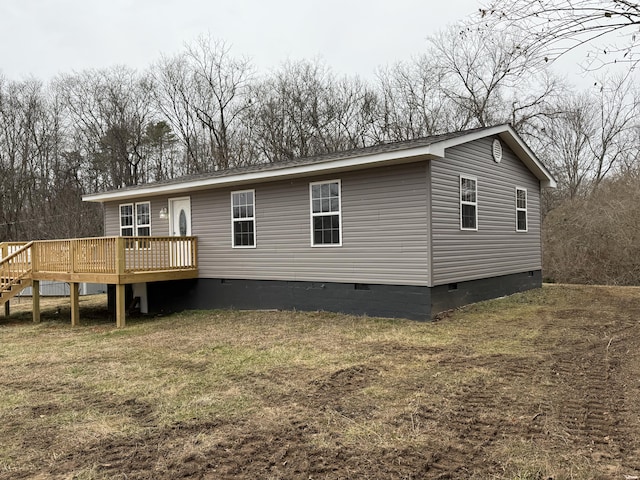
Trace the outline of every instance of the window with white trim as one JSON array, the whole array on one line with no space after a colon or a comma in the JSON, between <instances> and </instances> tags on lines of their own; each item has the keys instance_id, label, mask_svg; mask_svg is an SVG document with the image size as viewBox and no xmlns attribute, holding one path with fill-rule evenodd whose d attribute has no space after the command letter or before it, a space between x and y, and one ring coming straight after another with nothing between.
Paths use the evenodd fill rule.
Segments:
<instances>
[{"instance_id":1,"label":"window with white trim","mask_svg":"<svg viewBox=\"0 0 640 480\"><path fill-rule=\"evenodd\" d=\"M461 230L477 230L477 179L472 177L461 176L460 177L460 226Z\"/></svg>"},{"instance_id":2,"label":"window with white trim","mask_svg":"<svg viewBox=\"0 0 640 480\"><path fill-rule=\"evenodd\" d=\"M255 190L240 191L231 192L232 216L232 246L235 248L252 248L256 246L255 208Z\"/></svg>"},{"instance_id":3,"label":"window with white trim","mask_svg":"<svg viewBox=\"0 0 640 480\"><path fill-rule=\"evenodd\" d=\"M136 216L136 236L151 236L151 223L150 202L144 202L135 204Z\"/></svg>"},{"instance_id":4,"label":"window with white trim","mask_svg":"<svg viewBox=\"0 0 640 480\"><path fill-rule=\"evenodd\" d=\"M150 202L141 202L139 203L122 204L119 206L120 218L120 236L151 236L151 215ZM138 242L138 248L148 248L148 242ZM126 248L133 248L135 244L127 242Z\"/></svg>"},{"instance_id":5,"label":"window with white trim","mask_svg":"<svg viewBox=\"0 0 640 480\"><path fill-rule=\"evenodd\" d=\"M335 180L331 181L310 183L311 233L311 246L341 246L342 239L341 230L341 184L340 180Z\"/></svg>"},{"instance_id":6,"label":"window with white trim","mask_svg":"<svg viewBox=\"0 0 640 480\"><path fill-rule=\"evenodd\" d=\"M121 204L120 207L120 236L134 236L134 213L133 215L134 208L134 204Z\"/></svg>"},{"instance_id":7,"label":"window with white trim","mask_svg":"<svg viewBox=\"0 0 640 480\"><path fill-rule=\"evenodd\" d=\"M527 204L527 190L523 188L516 187L516 232L524 232L528 231Z\"/></svg>"}]
</instances>

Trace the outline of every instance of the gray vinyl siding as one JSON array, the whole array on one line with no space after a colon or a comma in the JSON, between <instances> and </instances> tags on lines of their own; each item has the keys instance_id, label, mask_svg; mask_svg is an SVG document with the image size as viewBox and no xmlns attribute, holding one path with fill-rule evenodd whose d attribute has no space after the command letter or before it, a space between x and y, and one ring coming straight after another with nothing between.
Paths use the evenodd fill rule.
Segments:
<instances>
[{"instance_id":1,"label":"gray vinyl siding","mask_svg":"<svg viewBox=\"0 0 640 480\"><path fill-rule=\"evenodd\" d=\"M235 187L191 192L192 234L198 237L199 277L204 278L329 282L427 286L429 282L428 171L426 162L415 163L266 183L245 184ZM341 183L342 231L342 246L311 247L309 182L340 179ZM256 248L232 248L230 191L255 189L256 225ZM168 220L160 221L157 212L168 203L168 197L151 197L152 235L168 235ZM106 205L105 222L106 235L119 235L118 204L114 202Z\"/></svg>"},{"instance_id":2,"label":"gray vinyl siding","mask_svg":"<svg viewBox=\"0 0 640 480\"><path fill-rule=\"evenodd\" d=\"M491 155L492 137L447 149L444 159L434 160L431 165L432 191L431 207L432 215L432 286L541 269L540 218L540 182L503 142L503 161L495 163ZM459 175L477 177L478 231L461 231L460 226ZM515 186L527 189L528 201L528 232L516 232Z\"/></svg>"}]
</instances>

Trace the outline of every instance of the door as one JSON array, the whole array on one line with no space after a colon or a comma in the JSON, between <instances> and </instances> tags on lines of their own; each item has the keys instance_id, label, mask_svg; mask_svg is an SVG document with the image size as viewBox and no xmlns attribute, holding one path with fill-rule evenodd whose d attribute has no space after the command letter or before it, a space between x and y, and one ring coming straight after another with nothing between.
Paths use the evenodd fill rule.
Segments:
<instances>
[{"instance_id":1,"label":"door","mask_svg":"<svg viewBox=\"0 0 640 480\"><path fill-rule=\"evenodd\" d=\"M182 197L184 198L169 199L169 206L170 212L169 223L170 235L180 237L191 236L191 220L190 197ZM191 267L194 263L192 258L191 243L187 241L176 241L172 243L171 254L171 267Z\"/></svg>"},{"instance_id":2,"label":"door","mask_svg":"<svg viewBox=\"0 0 640 480\"><path fill-rule=\"evenodd\" d=\"M185 197L183 198L169 199L170 213L170 236L191 236L191 220L190 197Z\"/></svg>"}]
</instances>

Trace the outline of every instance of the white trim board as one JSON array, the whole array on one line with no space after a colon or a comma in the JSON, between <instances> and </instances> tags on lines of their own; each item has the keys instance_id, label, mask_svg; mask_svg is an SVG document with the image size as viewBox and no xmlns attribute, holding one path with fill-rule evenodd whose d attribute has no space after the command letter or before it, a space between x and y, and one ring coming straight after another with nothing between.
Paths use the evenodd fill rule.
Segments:
<instances>
[{"instance_id":1,"label":"white trim board","mask_svg":"<svg viewBox=\"0 0 640 480\"><path fill-rule=\"evenodd\" d=\"M100 202L130 200L164 194L176 195L203 189L252 184L286 178L307 177L312 175L325 174L361 169L378 166L415 162L423 160L444 158L446 149L483 138L498 135L514 152L541 182L542 186L555 188L556 182L551 174L513 129L510 125L502 125L472 131L452 138L434 142L425 146L407 146L383 152L360 153L356 150L345 154L344 158L321 160L314 163L306 163L241 173L212 175L194 179L181 181L177 180L169 183L152 183L136 187L84 195L82 200L92 202Z\"/></svg>"}]
</instances>

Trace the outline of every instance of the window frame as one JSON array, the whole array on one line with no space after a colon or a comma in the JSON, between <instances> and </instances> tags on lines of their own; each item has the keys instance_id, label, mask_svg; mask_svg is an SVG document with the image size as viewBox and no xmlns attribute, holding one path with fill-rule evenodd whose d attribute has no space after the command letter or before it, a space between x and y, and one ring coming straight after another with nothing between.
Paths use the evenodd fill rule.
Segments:
<instances>
[{"instance_id":1,"label":"window frame","mask_svg":"<svg viewBox=\"0 0 640 480\"><path fill-rule=\"evenodd\" d=\"M460 173L458 182L459 190L459 226L461 231L478 231L478 182L477 177L461 174ZM474 206L475 216L474 227L465 227L463 224L463 205L470 205ZM470 180L474 182L475 186L474 192L475 194L475 201L463 200L463 180Z\"/></svg>"},{"instance_id":2,"label":"window frame","mask_svg":"<svg viewBox=\"0 0 640 480\"><path fill-rule=\"evenodd\" d=\"M119 205L119 213L120 235L122 237L131 237L152 236L152 227L151 220L152 214L150 201L120 204ZM138 206L142 205L148 205L148 216L149 220L147 224L138 225ZM137 240L139 241L127 241L125 245L125 249L134 249L132 248L145 249L150 248L149 242ZM122 215L122 207L131 207L132 223L131 225L123 226L122 223L123 216ZM139 228L149 228L149 235L139 235ZM132 229L132 235L123 235L123 229Z\"/></svg>"},{"instance_id":3,"label":"window frame","mask_svg":"<svg viewBox=\"0 0 640 480\"><path fill-rule=\"evenodd\" d=\"M135 227L135 203L127 203L125 204L119 204L119 231L121 237L125 237L134 236L136 230ZM129 225L123 226L123 218L122 209L125 207L130 207L131 209L130 218L131 216L131 224ZM124 235L123 232L124 229L131 229L131 235Z\"/></svg>"},{"instance_id":4,"label":"window frame","mask_svg":"<svg viewBox=\"0 0 640 480\"><path fill-rule=\"evenodd\" d=\"M243 190L230 191L230 202L231 224L231 246L235 249L249 249L257 247L257 238L256 215L256 196L255 189L247 189ZM234 194L251 193L252 195L252 205L253 215L250 217L240 217L236 218L234 214ZM253 227L253 245L235 245L235 224L238 222L245 222L248 221L252 221Z\"/></svg>"},{"instance_id":5,"label":"window frame","mask_svg":"<svg viewBox=\"0 0 640 480\"><path fill-rule=\"evenodd\" d=\"M520 232L524 233L528 232L528 228L529 224L528 219L528 192L526 188L517 186L515 188L515 226L516 232ZM519 220L518 216L519 212L524 212L525 218L525 228L520 230L519 226ZM518 195L519 191L524 191L524 199L525 203L524 207L518 207Z\"/></svg>"},{"instance_id":6,"label":"window frame","mask_svg":"<svg viewBox=\"0 0 640 480\"><path fill-rule=\"evenodd\" d=\"M150 200L145 202L138 202L134 204L134 213L135 217L134 219L135 227L134 231L136 235L134 236L151 236L151 204ZM140 224L138 220L139 218L138 207L142 206L147 204L148 208L148 223L144 224ZM141 235L139 230L143 228L149 228L149 235Z\"/></svg>"},{"instance_id":7,"label":"window frame","mask_svg":"<svg viewBox=\"0 0 640 480\"><path fill-rule=\"evenodd\" d=\"M310 246L314 248L323 248L342 247L343 243L342 212L342 187L340 179L334 179L311 182L309 184L309 201L310 223ZM338 188L338 211L322 212L313 212L313 203L314 199L313 194L313 187L316 185L333 184L337 182ZM314 221L316 217L331 217L336 215L338 218L338 228L339 242L335 243L315 243L315 238Z\"/></svg>"}]
</instances>

